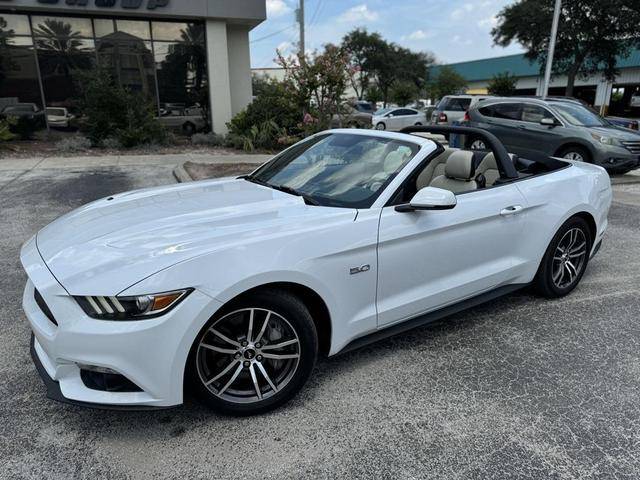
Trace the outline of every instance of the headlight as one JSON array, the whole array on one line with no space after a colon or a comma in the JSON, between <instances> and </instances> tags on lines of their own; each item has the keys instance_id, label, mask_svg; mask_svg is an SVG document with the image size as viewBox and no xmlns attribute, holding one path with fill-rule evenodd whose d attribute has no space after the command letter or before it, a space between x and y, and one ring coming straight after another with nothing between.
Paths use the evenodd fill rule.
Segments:
<instances>
[{"instance_id":1,"label":"headlight","mask_svg":"<svg viewBox=\"0 0 640 480\"><path fill-rule=\"evenodd\" d=\"M606 145L612 145L617 146L621 145L620 141L618 139L610 137L602 136L598 134L594 133L591 133L591 136L596 140Z\"/></svg>"},{"instance_id":2,"label":"headlight","mask_svg":"<svg viewBox=\"0 0 640 480\"><path fill-rule=\"evenodd\" d=\"M142 320L159 316L167 312L179 304L193 289L178 290L149 295L123 297L85 296L78 296L74 297L80 306L89 317L104 320Z\"/></svg>"}]
</instances>

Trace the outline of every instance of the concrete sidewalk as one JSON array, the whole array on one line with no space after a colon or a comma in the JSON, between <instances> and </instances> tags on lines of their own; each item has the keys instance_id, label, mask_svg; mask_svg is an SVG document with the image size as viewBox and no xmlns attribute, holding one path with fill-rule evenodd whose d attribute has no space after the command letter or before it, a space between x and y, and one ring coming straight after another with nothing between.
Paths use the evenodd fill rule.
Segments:
<instances>
[{"instance_id":1,"label":"concrete sidewalk","mask_svg":"<svg viewBox=\"0 0 640 480\"><path fill-rule=\"evenodd\" d=\"M252 154L217 154L195 153L186 153L182 154L164 154L130 155L89 156L67 157L15 158L0 159L0 171L19 170L28 170L76 168L155 165L176 166L188 161L203 163L252 163L261 164L270 159L273 155Z\"/></svg>"}]
</instances>

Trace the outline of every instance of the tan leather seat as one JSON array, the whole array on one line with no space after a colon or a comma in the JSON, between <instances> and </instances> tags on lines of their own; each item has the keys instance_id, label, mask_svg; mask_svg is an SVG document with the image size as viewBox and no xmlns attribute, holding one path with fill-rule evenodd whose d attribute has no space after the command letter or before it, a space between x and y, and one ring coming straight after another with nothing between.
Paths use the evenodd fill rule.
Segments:
<instances>
[{"instance_id":1,"label":"tan leather seat","mask_svg":"<svg viewBox=\"0 0 640 480\"><path fill-rule=\"evenodd\" d=\"M424 168L417 178L416 185L417 191L429 185L434 178L445 174L445 165L447 160L452 153L459 150L452 148L446 148L445 151L429 162Z\"/></svg>"},{"instance_id":2,"label":"tan leather seat","mask_svg":"<svg viewBox=\"0 0 640 480\"><path fill-rule=\"evenodd\" d=\"M486 186L488 187L494 185L496 181L500 178L500 173L498 168L496 159L492 151L484 157L476 169L476 175L482 174L486 180ZM509 154L509 157L513 160L514 156L513 154Z\"/></svg>"},{"instance_id":3,"label":"tan leather seat","mask_svg":"<svg viewBox=\"0 0 640 480\"><path fill-rule=\"evenodd\" d=\"M446 161L444 174L435 178L431 181L430 186L448 190L454 193L459 193L476 190L478 186L475 180L474 152L458 150L453 152Z\"/></svg>"}]
</instances>

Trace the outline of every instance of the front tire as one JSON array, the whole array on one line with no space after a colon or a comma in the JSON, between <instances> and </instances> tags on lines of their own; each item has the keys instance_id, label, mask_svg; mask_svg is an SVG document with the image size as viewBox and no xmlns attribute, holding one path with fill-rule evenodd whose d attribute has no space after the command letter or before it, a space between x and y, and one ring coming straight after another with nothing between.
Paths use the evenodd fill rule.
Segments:
<instances>
[{"instance_id":1,"label":"front tire","mask_svg":"<svg viewBox=\"0 0 640 480\"><path fill-rule=\"evenodd\" d=\"M593 240L590 229L586 221L579 217L572 217L563 224L555 235L546 251L534 280L534 285L539 294L548 298L558 298L569 294L579 283L586 269Z\"/></svg>"},{"instance_id":2,"label":"front tire","mask_svg":"<svg viewBox=\"0 0 640 480\"><path fill-rule=\"evenodd\" d=\"M563 148L560 152L559 157L570 160L581 162L590 163L592 162L590 153L586 148L578 146L571 146Z\"/></svg>"},{"instance_id":3,"label":"front tire","mask_svg":"<svg viewBox=\"0 0 640 480\"><path fill-rule=\"evenodd\" d=\"M376 130L386 130L386 126L383 122L379 122L376 126Z\"/></svg>"},{"instance_id":4,"label":"front tire","mask_svg":"<svg viewBox=\"0 0 640 480\"><path fill-rule=\"evenodd\" d=\"M262 413L278 407L290 400L304 386L311 373L318 353L318 339L314 322L306 306L296 297L286 292L274 290L263 290L230 305L214 316L201 331L192 346L186 370L188 383L202 402L217 412L234 415L250 415Z\"/></svg>"}]
</instances>

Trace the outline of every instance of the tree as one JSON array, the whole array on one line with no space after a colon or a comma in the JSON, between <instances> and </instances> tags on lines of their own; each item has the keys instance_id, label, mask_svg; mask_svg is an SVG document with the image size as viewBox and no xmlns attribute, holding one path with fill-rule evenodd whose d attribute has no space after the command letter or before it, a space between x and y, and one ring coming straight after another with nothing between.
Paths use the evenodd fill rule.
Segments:
<instances>
[{"instance_id":1,"label":"tree","mask_svg":"<svg viewBox=\"0 0 640 480\"><path fill-rule=\"evenodd\" d=\"M390 97L391 101L401 106L404 106L417 99L419 90L417 86L413 82L406 81L397 81L392 85L390 93Z\"/></svg>"},{"instance_id":2,"label":"tree","mask_svg":"<svg viewBox=\"0 0 640 480\"><path fill-rule=\"evenodd\" d=\"M370 34L364 29L355 29L344 37L342 41L341 47L348 61L348 65L349 83L356 93L357 98L361 100L368 89L374 73L373 63L376 57L387 45L386 41L377 33Z\"/></svg>"},{"instance_id":3,"label":"tree","mask_svg":"<svg viewBox=\"0 0 640 480\"><path fill-rule=\"evenodd\" d=\"M390 98L391 90L395 82L410 82L414 84L417 90L423 89L428 76L428 68L433 64L435 60L432 54L425 52L415 52L386 41L378 33L369 33L365 30L357 29L345 36L341 47L348 60L350 82L360 100L374 83L381 94L385 106Z\"/></svg>"},{"instance_id":4,"label":"tree","mask_svg":"<svg viewBox=\"0 0 640 480\"><path fill-rule=\"evenodd\" d=\"M514 94L516 89L517 79L516 75L512 75L508 72L505 72L494 75L487 88L489 94L500 96L510 96Z\"/></svg>"},{"instance_id":5,"label":"tree","mask_svg":"<svg viewBox=\"0 0 640 480\"><path fill-rule=\"evenodd\" d=\"M616 74L616 62L618 57L625 57L629 55L633 46L640 44L640 2L636 0L572 0L562 2L557 40L553 64L553 74L567 76L566 96L572 96L575 82L577 76L587 76L602 69L607 79L612 80ZM502 9L498 16L498 24L491 32L496 45L507 46L515 41L519 43L527 50L525 55L529 60L539 62L542 71L546 62L555 0L520 0Z\"/></svg>"},{"instance_id":6,"label":"tree","mask_svg":"<svg viewBox=\"0 0 640 480\"><path fill-rule=\"evenodd\" d=\"M465 78L460 75L456 70L446 64L445 66L440 67L437 75L430 83L428 89L431 97L435 99L439 99L447 95L459 93L466 89L467 84Z\"/></svg>"},{"instance_id":7,"label":"tree","mask_svg":"<svg viewBox=\"0 0 640 480\"><path fill-rule=\"evenodd\" d=\"M86 54L80 32L74 31L72 25L61 20L47 19L35 29L33 34L37 36L35 43L40 55L41 67L47 75L58 75L69 77L72 70L77 68L88 69L91 64L91 57Z\"/></svg>"},{"instance_id":8,"label":"tree","mask_svg":"<svg viewBox=\"0 0 640 480\"><path fill-rule=\"evenodd\" d=\"M342 49L328 43L322 53L311 56L299 54L290 58L285 58L278 51L278 62L286 71L285 80L288 84L304 114L305 123L316 125L319 130L329 128L333 115L339 114L342 101L348 82L347 66L348 60Z\"/></svg>"}]
</instances>

